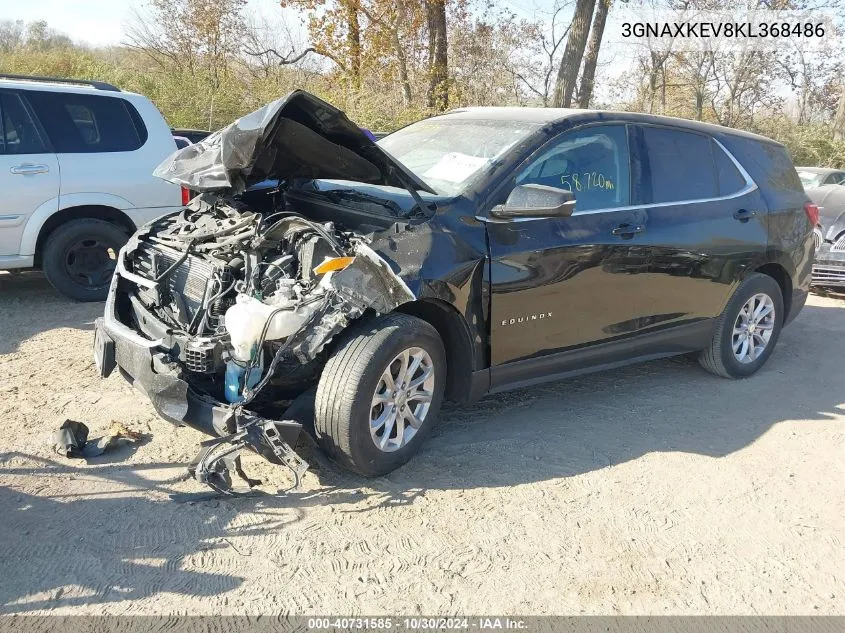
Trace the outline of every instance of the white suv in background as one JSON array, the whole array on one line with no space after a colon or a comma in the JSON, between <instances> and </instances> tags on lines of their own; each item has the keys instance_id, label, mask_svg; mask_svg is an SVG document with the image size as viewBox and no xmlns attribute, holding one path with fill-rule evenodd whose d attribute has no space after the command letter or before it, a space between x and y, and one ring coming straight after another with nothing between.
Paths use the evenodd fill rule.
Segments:
<instances>
[{"instance_id":1,"label":"white suv in background","mask_svg":"<svg viewBox=\"0 0 845 633\"><path fill-rule=\"evenodd\" d=\"M0 75L0 270L41 267L52 285L63 294L81 301L104 300L115 265L117 252L136 228L187 203L188 191L151 175L154 168L177 148L170 130L158 109L146 98L101 82Z\"/></svg>"}]
</instances>

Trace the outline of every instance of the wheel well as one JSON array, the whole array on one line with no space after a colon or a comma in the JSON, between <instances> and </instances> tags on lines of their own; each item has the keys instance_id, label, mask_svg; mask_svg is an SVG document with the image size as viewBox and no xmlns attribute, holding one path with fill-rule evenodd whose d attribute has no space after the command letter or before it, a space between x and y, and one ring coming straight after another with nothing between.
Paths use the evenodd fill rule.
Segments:
<instances>
[{"instance_id":1,"label":"wheel well","mask_svg":"<svg viewBox=\"0 0 845 633\"><path fill-rule=\"evenodd\" d=\"M442 339L446 353L447 371L446 398L453 401L466 401L470 392L471 378L474 365L474 349L468 327L463 317L454 307L443 301L437 300L420 300L400 305L396 311L422 319L434 327Z\"/></svg>"},{"instance_id":2,"label":"wheel well","mask_svg":"<svg viewBox=\"0 0 845 633\"><path fill-rule=\"evenodd\" d=\"M52 231L69 221L79 219L98 219L112 223L120 227L130 235L135 232L136 226L126 214L112 207L95 205L72 207L60 211L50 216L41 228L36 243L34 266L41 267L41 256L44 244Z\"/></svg>"},{"instance_id":3,"label":"wheel well","mask_svg":"<svg viewBox=\"0 0 845 633\"><path fill-rule=\"evenodd\" d=\"M788 317L791 309L792 295L792 281L789 274L781 265L774 263L770 263L756 269L755 272L761 273L771 277L778 283L782 293L784 308L784 323Z\"/></svg>"}]
</instances>

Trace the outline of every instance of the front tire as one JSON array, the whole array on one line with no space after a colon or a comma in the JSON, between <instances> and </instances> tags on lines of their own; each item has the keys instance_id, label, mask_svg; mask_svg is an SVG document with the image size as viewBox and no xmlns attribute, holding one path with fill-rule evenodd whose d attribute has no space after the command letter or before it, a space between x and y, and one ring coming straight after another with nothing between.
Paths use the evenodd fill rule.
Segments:
<instances>
[{"instance_id":1,"label":"front tire","mask_svg":"<svg viewBox=\"0 0 845 633\"><path fill-rule=\"evenodd\" d=\"M42 253L42 268L48 280L54 288L64 295L76 300L85 302L105 300L116 264L118 252L128 239L128 235L116 225L100 220L87 218L69 221L55 229L48 237Z\"/></svg>"},{"instance_id":2,"label":"front tire","mask_svg":"<svg viewBox=\"0 0 845 633\"><path fill-rule=\"evenodd\" d=\"M741 283L718 319L715 331L709 347L702 351L699 357L699 364L709 372L724 378L742 378L750 376L760 369L770 356L779 338L784 316L783 299L780 287L770 276L754 272Z\"/></svg>"},{"instance_id":3,"label":"front tire","mask_svg":"<svg viewBox=\"0 0 845 633\"><path fill-rule=\"evenodd\" d=\"M328 360L318 383L315 406L315 433L319 444L326 453L346 468L365 476L378 476L391 472L408 461L419 448L432 429L441 405L446 381L446 364L443 344L436 330L429 324L415 317L394 313L380 318L359 329L346 339Z\"/></svg>"}]
</instances>

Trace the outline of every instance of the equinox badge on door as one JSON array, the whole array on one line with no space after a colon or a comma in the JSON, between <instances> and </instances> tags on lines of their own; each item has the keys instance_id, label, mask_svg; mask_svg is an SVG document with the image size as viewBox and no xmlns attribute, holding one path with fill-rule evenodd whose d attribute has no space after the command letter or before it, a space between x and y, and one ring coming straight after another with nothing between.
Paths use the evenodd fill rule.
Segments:
<instances>
[{"instance_id":1,"label":"equinox badge on door","mask_svg":"<svg viewBox=\"0 0 845 633\"><path fill-rule=\"evenodd\" d=\"M534 314L511 318L502 320L501 325L503 326L521 324L529 322L552 317L552 312L543 312L545 313Z\"/></svg>"}]
</instances>

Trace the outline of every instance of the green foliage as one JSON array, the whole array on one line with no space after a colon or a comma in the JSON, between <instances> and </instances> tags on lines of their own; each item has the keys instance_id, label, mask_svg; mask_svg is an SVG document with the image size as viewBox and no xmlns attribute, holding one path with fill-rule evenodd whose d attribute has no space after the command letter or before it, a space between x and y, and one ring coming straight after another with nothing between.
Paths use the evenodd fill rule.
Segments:
<instances>
[{"instance_id":1,"label":"green foliage","mask_svg":"<svg viewBox=\"0 0 845 633\"><path fill-rule=\"evenodd\" d=\"M755 131L783 143L788 149L793 160L796 165L841 168L845 168L845 141L833 141L831 126L823 124L811 124L797 125L794 121L782 116L775 116L761 120Z\"/></svg>"},{"instance_id":2,"label":"green foliage","mask_svg":"<svg viewBox=\"0 0 845 633\"><path fill-rule=\"evenodd\" d=\"M361 88L355 88L340 68L324 63L281 64L270 55L264 62L253 56L230 53L211 58L198 35L191 64L169 60L169 48L123 47L96 49L76 46L41 22L30 26L19 22L0 21L0 72L5 73L102 80L151 98L171 126L216 130L247 113L298 88L308 90L343 109L353 121L373 131L390 132L430 114L424 98L429 78L418 69L425 63L413 57L425 54L421 41L408 58L411 69L407 85L413 97L406 106L401 85L390 63L381 68L369 58L363 69ZM532 73L525 69L530 60L516 59L514 69L508 56L531 31L532 25L497 16L477 19L468 14L452 14L450 23L461 27L450 36L450 102L452 106L485 105L525 105L529 100L519 82ZM829 117L808 119L801 125L774 108L767 108L754 101L753 117L732 117L728 124L744 127L786 144L796 164L845 168L845 141L834 141ZM660 93L648 100L648 86L625 104L621 95L601 107L657 112L725 123L713 110L709 100L697 115L691 84L671 81L664 105L660 105ZM240 0L230 0L237 7Z\"/></svg>"},{"instance_id":3,"label":"green foliage","mask_svg":"<svg viewBox=\"0 0 845 633\"><path fill-rule=\"evenodd\" d=\"M0 54L0 72L5 73L99 80L115 84L125 90L145 95L152 100L172 127L217 129L271 101L280 98L296 88L304 88L339 106L355 121L372 130L391 131L426 116L428 111L421 107L404 108L396 96L364 89L353 92L331 75L307 74L291 68L278 68L267 74L253 74L248 67L233 63L225 74L215 80L201 70L188 71L176 68L161 70L140 51L120 48L103 49L70 48L43 50L20 49Z\"/></svg>"}]
</instances>

